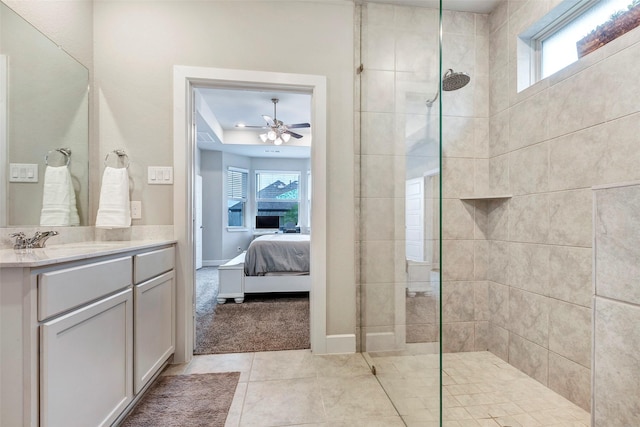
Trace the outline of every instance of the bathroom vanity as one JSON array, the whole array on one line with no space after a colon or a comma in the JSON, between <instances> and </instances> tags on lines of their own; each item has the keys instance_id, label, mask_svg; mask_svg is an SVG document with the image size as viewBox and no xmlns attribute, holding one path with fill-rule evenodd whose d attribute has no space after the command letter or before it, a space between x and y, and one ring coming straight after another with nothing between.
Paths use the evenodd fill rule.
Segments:
<instances>
[{"instance_id":1,"label":"bathroom vanity","mask_svg":"<svg viewBox=\"0 0 640 427\"><path fill-rule=\"evenodd\" d=\"M29 250L0 249L0 426L110 426L122 416L172 356L175 348L175 250L173 241L95 242L61 245Z\"/></svg>"}]
</instances>

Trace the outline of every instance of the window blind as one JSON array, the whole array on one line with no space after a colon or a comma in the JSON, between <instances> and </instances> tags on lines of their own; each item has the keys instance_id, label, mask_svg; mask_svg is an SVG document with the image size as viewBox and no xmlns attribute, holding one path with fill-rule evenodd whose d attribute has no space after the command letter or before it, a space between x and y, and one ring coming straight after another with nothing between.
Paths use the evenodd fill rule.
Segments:
<instances>
[{"instance_id":1,"label":"window blind","mask_svg":"<svg viewBox=\"0 0 640 427\"><path fill-rule=\"evenodd\" d=\"M240 170L229 168L227 174L227 197L229 198L246 200L247 196L248 188L248 172Z\"/></svg>"}]
</instances>

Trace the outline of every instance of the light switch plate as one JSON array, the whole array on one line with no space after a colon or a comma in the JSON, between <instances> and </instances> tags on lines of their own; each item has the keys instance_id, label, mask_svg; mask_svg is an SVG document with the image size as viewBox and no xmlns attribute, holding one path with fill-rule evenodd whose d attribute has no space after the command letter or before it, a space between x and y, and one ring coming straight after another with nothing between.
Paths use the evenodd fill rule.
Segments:
<instances>
[{"instance_id":1,"label":"light switch plate","mask_svg":"<svg viewBox=\"0 0 640 427\"><path fill-rule=\"evenodd\" d=\"M173 167L148 166L148 184L157 184L162 185L173 184Z\"/></svg>"},{"instance_id":2,"label":"light switch plate","mask_svg":"<svg viewBox=\"0 0 640 427\"><path fill-rule=\"evenodd\" d=\"M36 183L38 182L38 164L26 164L10 163L9 172L9 182Z\"/></svg>"},{"instance_id":3,"label":"light switch plate","mask_svg":"<svg viewBox=\"0 0 640 427\"><path fill-rule=\"evenodd\" d=\"M142 218L141 207L141 201L131 201L130 207L131 211L131 218L134 219L140 219Z\"/></svg>"}]
</instances>

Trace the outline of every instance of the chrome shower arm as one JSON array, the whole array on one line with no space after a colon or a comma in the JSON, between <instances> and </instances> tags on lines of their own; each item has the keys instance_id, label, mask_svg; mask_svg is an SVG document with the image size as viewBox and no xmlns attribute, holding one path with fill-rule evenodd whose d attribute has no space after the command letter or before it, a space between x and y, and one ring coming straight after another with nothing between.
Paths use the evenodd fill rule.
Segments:
<instances>
[{"instance_id":1,"label":"chrome shower arm","mask_svg":"<svg viewBox=\"0 0 640 427\"><path fill-rule=\"evenodd\" d=\"M435 95L433 99L429 100L426 101L426 105L429 109L430 108L432 107L434 102L438 99L439 94L439 90Z\"/></svg>"}]
</instances>

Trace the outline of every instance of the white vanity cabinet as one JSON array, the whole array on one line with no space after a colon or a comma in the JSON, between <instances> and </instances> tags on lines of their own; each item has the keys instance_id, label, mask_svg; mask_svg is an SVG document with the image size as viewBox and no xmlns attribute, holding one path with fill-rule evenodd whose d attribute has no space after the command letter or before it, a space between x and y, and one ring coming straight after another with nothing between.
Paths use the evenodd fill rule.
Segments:
<instances>
[{"instance_id":1,"label":"white vanity cabinet","mask_svg":"<svg viewBox=\"0 0 640 427\"><path fill-rule=\"evenodd\" d=\"M38 289L38 308L40 325L40 426L109 426L132 400L133 326L132 257L130 256L44 272L37 275Z\"/></svg>"},{"instance_id":2,"label":"white vanity cabinet","mask_svg":"<svg viewBox=\"0 0 640 427\"><path fill-rule=\"evenodd\" d=\"M47 249L26 254L6 252L0 255L0 426L61 427L107 427L119 422L140 397L152 379L156 377L174 352L175 318L174 241L164 241L156 243L101 244L92 252L73 249Z\"/></svg>"}]
</instances>

